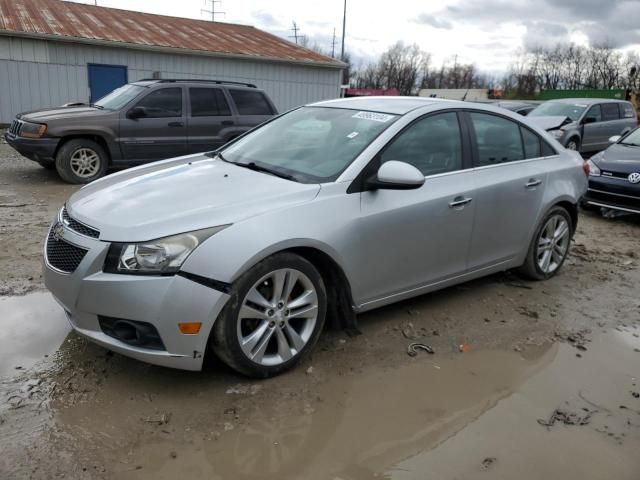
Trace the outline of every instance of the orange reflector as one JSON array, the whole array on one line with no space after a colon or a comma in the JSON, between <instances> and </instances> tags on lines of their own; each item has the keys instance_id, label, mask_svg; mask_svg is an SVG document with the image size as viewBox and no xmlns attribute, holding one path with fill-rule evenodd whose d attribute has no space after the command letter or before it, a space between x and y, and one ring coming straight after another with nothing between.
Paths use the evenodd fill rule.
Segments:
<instances>
[{"instance_id":1,"label":"orange reflector","mask_svg":"<svg viewBox=\"0 0 640 480\"><path fill-rule=\"evenodd\" d=\"M188 322L184 323L178 323L178 326L182 334L192 334L190 335L198 334L200 330L202 323L200 322Z\"/></svg>"}]
</instances>

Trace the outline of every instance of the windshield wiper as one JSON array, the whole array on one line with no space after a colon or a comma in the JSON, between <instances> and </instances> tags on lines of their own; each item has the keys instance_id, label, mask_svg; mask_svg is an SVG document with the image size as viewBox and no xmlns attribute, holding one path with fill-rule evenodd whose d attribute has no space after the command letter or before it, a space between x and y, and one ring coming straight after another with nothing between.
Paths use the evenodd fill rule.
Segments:
<instances>
[{"instance_id":1,"label":"windshield wiper","mask_svg":"<svg viewBox=\"0 0 640 480\"><path fill-rule=\"evenodd\" d=\"M104 106L92 103L90 103L89 106L95 108L102 110L104 110L105 107Z\"/></svg>"},{"instance_id":2,"label":"windshield wiper","mask_svg":"<svg viewBox=\"0 0 640 480\"><path fill-rule=\"evenodd\" d=\"M636 143L628 142L619 142L620 144L629 146L633 146L640 147L640 144Z\"/></svg>"},{"instance_id":3,"label":"windshield wiper","mask_svg":"<svg viewBox=\"0 0 640 480\"><path fill-rule=\"evenodd\" d=\"M276 171L259 165L254 162L245 163L229 162L241 167L250 169L254 171L266 173L285 179L297 182L297 178L292 175Z\"/></svg>"}]
</instances>

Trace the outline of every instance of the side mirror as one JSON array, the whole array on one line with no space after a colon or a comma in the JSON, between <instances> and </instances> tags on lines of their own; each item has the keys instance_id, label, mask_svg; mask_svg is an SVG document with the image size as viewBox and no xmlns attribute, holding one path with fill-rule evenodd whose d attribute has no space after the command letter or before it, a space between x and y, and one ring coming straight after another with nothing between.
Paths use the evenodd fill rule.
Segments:
<instances>
[{"instance_id":1,"label":"side mirror","mask_svg":"<svg viewBox=\"0 0 640 480\"><path fill-rule=\"evenodd\" d=\"M582 123L585 124L595 123L597 122L597 118L595 117L585 117Z\"/></svg>"},{"instance_id":2,"label":"side mirror","mask_svg":"<svg viewBox=\"0 0 640 480\"><path fill-rule=\"evenodd\" d=\"M425 182L425 176L415 167L407 163L399 161L387 161L379 167L376 177L367 182L367 186L373 189L407 190L420 188Z\"/></svg>"},{"instance_id":3,"label":"side mirror","mask_svg":"<svg viewBox=\"0 0 640 480\"><path fill-rule=\"evenodd\" d=\"M611 143L616 143L623 137L620 135L615 135L613 136L612 136L607 140Z\"/></svg>"},{"instance_id":4,"label":"side mirror","mask_svg":"<svg viewBox=\"0 0 640 480\"><path fill-rule=\"evenodd\" d=\"M145 107L136 106L127 112L127 117L131 119L136 119L148 116Z\"/></svg>"}]
</instances>

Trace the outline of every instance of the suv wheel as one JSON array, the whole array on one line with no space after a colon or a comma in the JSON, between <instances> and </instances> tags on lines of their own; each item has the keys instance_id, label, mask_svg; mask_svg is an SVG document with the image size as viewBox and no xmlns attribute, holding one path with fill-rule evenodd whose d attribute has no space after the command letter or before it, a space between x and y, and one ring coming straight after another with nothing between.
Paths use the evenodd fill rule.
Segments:
<instances>
[{"instance_id":1,"label":"suv wheel","mask_svg":"<svg viewBox=\"0 0 640 480\"><path fill-rule=\"evenodd\" d=\"M322 277L311 263L299 256L291 253L280 253L263 260L238 279L230 298L215 324L212 334L212 347L218 357L238 372L253 377L269 377L288 370L300 361L314 346L322 330L326 314L327 297Z\"/></svg>"},{"instance_id":2,"label":"suv wheel","mask_svg":"<svg viewBox=\"0 0 640 480\"><path fill-rule=\"evenodd\" d=\"M537 229L530 246L525 262L520 270L528 277L535 280L543 280L552 277L559 271L565 260L569 250L573 225L571 217L565 208L559 207L553 207L545 217Z\"/></svg>"},{"instance_id":3,"label":"suv wheel","mask_svg":"<svg viewBox=\"0 0 640 480\"><path fill-rule=\"evenodd\" d=\"M74 139L64 143L58 152L55 163L57 171L62 179L67 182L77 184L88 183L101 177L105 174L107 168L108 160L107 154L102 147L97 142L87 139Z\"/></svg>"},{"instance_id":4,"label":"suv wheel","mask_svg":"<svg viewBox=\"0 0 640 480\"><path fill-rule=\"evenodd\" d=\"M570 139L567 143L565 148L569 150L579 151L580 147L580 141L576 138L575 137Z\"/></svg>"}]
</instances>

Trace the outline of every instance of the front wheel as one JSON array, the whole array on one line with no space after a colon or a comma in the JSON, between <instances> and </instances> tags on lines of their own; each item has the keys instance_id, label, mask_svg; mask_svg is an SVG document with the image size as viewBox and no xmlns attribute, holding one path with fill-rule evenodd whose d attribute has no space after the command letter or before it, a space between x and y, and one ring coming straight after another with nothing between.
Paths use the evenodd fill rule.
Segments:
<instances>
[{"instance_id":1,"label":"front wheel","mask_svg":"<svg viewBox=\"0 0 640 480\"><path fill-rule=\"evenodd\" d=\"M253 377L269 377L281 373L297 364L315 345L324 325L327 303L326 290L321 276L312 264L300 256L285 252L269 257L256 265L237 280L230 298L214 326L211 345L218 357L238 372Z\"/></svg>"},{"instance_id":2,"label":"front wheel","mask_svg":"<svg viewBox=\"0 0 640 480\"><path fill-rule=\"evenodd\" d=\"M107 170L108 158L106 152L99 143L89 139L80 138L70 140L63 144L60 148L57 154L55 163L58 173L63 180L69 183L80 184L88 183L103 176Z\"/></svg>"},{"instance_id":3,"label":"front wheel","mask_svg":"<svg viewBox=\"0 0 640 480\"><path fill-rule=\"evenodd\" d=\"M537 280L543 280L552 277L559 271L565 260L568 253L573 227L572 218L564 207L554 207L545 217L537 229L529 248L525 262L520 270L528 277Z\"/></svg>"},{"instance_id":4,"label":"front wheel","mask_svg":"<svg viewBox=\"0 0 640 480\"><path fill-rule=\"evenodd\" d=\"M565 148L569 150L578 151L579 151L580 147L580 143L578 139L574 138L571 138L567 143Z\"/></svg>"}]
</instances>

